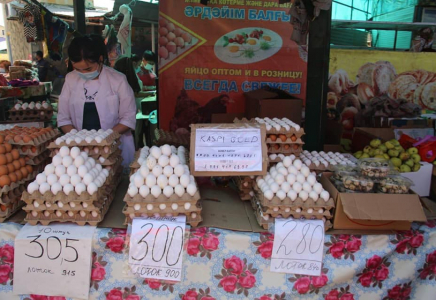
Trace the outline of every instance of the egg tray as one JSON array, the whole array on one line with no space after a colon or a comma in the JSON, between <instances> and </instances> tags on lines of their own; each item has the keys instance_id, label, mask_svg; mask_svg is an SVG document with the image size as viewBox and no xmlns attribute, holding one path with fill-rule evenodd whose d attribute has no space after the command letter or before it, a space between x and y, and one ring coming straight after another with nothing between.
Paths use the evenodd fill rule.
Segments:
<instances>
[{"instance_id":1,"label":"egg tray","mask_svg":"<svg viewBox=\"0 0 436 300\"><path fill-rule=\"evenodd\" d=\"M88 151L88 156L95 158L93 159L98 159L99 157L103 157L106 159L108 158L119 149L119 145L122 143L118 140L111 145L109 146L90 146L93 148L97 147L99 149L99 153L96 153L92 150L89 151L93 153L91 154L90 155ZM51 152L50 156L52 157L58 154L60 147L56 145L55 146L57 147L52 147L53 143L50 143L50 144L47 148L51 150ZM89 145L87 146L79 146L78 148L83 152L85 148L89 147ZM105 147L109 147L109 151L106 153L104 150ZM75 147L70 145L67 146L70 148Z\"/></svg>"},{"instance_id":2,"label":"egg tray","mask_svg":"<svg viewBox=\"0 0 436 300\"><path fill-rule=\"evenodd\" d=\"M3 196L10 193L11 191L15 191L18 188L22 189L22 187L26 188L28 183L34 179L38 173L34 171L25 178L20 181L19 181L8 186L4 186L4 187L0 189L0 199L3 199Z\"/></svg>"},{"instance_id":3,"label":"egg tray","mask_svg":"<svg viewBox=\"0 0 436 300\"><path fill-rule=\"evenodd\" d=\"M241 191L240 190L239 195L240 199L243 201L248 201L252 199L253 197L248 193Z\"/></svg>"},{"instance_id":4,"label":"egg tray","mask_svg":"<svg viewBox=\"0 0 436 300\"><path fill-rule=\"evenodd\" d=\"M41 144L39 146L35 146L25 145L24 146L14 145L14 148L18 149L19 152L21 156L27 156L31 158L35 157L40 155L46 151L47 147L46 147L50 141L48 141ZM31 149L31 147L35 147L36 149L36 151L34 153Z\"/></svg>"},{"instance_id":5,"label":"egg tray","mask_svg":"<svg viewBox=\"0 0 436 300\"><path fill-rule=\"evenodd\" d=\"M16 142L12 140L8 141L11 145L20 146L33 146L37 147L40 146L44 146L45 148L46 144L48 144L54 139L61 135L59 131L57 129L53 129L52 131L46 133L42 136L38 137L34 139L29 142L25 142L22 140L18 142Z\"/></svg>"},{"instance_id":6,"label":"egg tray","mask_svg":"<svg viewBox=\"0 0 436 300\"><path fill-rule=\"evenodd\" d=\"M40 165L42 163L48 160L49 158L51 161L50 156L50 152L48 149L47 151L43 151L43 152L36 156L27 156L26 164L34 166Z\"/></svg>"},{"instance_id":7,"label":"egg tray","mask_svg":"<svg viewBox=\"0 0 436 300\"><path fill-rule=\"evenodd\" d=\"M73 140L70 144L68 144L64 141L58 145L57 146L55 142L53 142L51 144L47 147L51 149L60 148L63 146L66 146L70 148L73 147L80 147L99 146L103 147L106 146L110 146L114 144L114 142L118 142L120 138L120 134L116 132L112 132L111 134L104 139L103 139L101 143L97 143L94 138L91 143L87 143L84 139L81 143L77 143Z\"/></svg>"},{"instance_id":8,"label":"egg tray","mask_svg":"<svg viewBox=\"0 0 436 300\"><path fill-rule=\"evenodd\" d=\"M99 201L95 201L91 203L84 202L77 203L72 201L65 203L61 201L54 202L48 201L44 201L44 199L39 200L35 200L29 204L28 202L24 202L27 204L22 210L31 211L59 210L62 211L81 211L79 210L88 211L100 211L104 205L106 196L99 199ZM34 207L34 201L40 203L38 207ZM60 202L64 205L61 207L59 207L58 204ZM71 207L70 203L73 203L74 207ZM86 204L87 207L85 208L82 204ZM48 202L51 206L46 206Z\"/></svg>"},{"instance_id":9,"label":"egg tray","mask_svg":"<svg viewBox=\"0 0 436 300\"><path fill-rule=\"evenodd\" d=\"M310 219L311 217L315 217L318 219L322 219L323 216L327 219L331 219L333 217L329 210L325 210L322 214L315 210L314 211L313 213L309 213L305 210L300 212L296 212L297 207L294 207L288 211L286 211L286 208L278 206L279 211L275 211L270 207L266 207L262 206L262 212L265 214L269 214L274 217L281 215L285 218L286 218L293 215L296 218L302 216L307 217L305 218ZM287 209L289 209L288 206Z\"/></svg>"},{"instance_id":10,"label":"egg tray","mask_svg":"<svg viewBox=\"0 0 436 300\"><path fill-rule=\"evenodd\" d=\"M104 163L98 162L100 165L105 166L112 166L118 163L118 162L122 161L122 158L121 154L123 152L119 149L118 149L107 158L105 158L105 162Z\"/></svg>"},{"instance_id":11,"label":"egg tray","mask_svg":"<svg viewBox=\"0 0 436 300\"><path fill-rule=\"evenodd\" d=\"M266 133L268 135L273 134L277 135L281 134L285 134L286 136L290 137L294 134L297 138L301 138L305 133L303 128L300 128L300 130L294 130L296 129L292 127L289 131L286 131L285 128L282 127L278 132L275 128L270 129L272 130L267 130ZM232 122L237 123L251 123L260 124L255 119L251 119L249 120L245 118L239 119L237 118Z\"/></svg>"},{"instance_id":12,"label":"egg tray","mask_svg":"<svg viewBox=\"0 0 436 300\"><path fill-rule=\"evenodd\" d=\"M270 138L268 137L265 142L268 144L293 144L291 145L297 144L302 145L306 144L302 141L301 137L296 140L297 141L292 141L291 137L287 136L287 137L286 141L283 142L278 136L275 142Z\"/></svg>"},{"instance_id":13,"label":"egg tray","mask_svg":"<svg viewBox=\"0 0 436 300\"><path fill-rule=\"evenodd\" d=\"M127 203L123 209L123 213L127 214L128 213L134 213L136 212L152 214L157 213L182 213L182 214L194 212L198 211L201 207L200 202L196 202L194 201L192 202L184 202L186 203L181 202L177 203L175 202L170 204L161 203L158 205L153 206L153 209L149 210L145 207L150 204L146 204L144 202L142 205L138 203ZM184 205L187 203L191 203L189 204L191 205L189 209L185 209ZM137 204L141 205L140 209L136 210L133 206ZM172 204L177 204L178 206L177 210L172 209ZM165 204L167 208L163 209L160 209L159 205L162 205L160 204Z\"/></svg>"},{"instance_id":14,"label":"egg tray","mask_svg":"<svg viewBox=\"0 0 436 300\"><path fill-rule=\"evenodd\" d=\"M186 192L180 197L178 195L174 194L171 196L169 198L162 194L157 198L150 194L145 197L145 198L138 194L133 197L132 197L128 194L126 194L123 201L127 203L152 203L150 204L157 203L169 204L176 203L185 203L190 202L188 203L195 204L201 197L199 191L196 192L193 197Z\"/></svg>"},{"instance_id":15,"label":"egg tray","mask_svg":"<svg viewBox=\"0 0 436 300\"><path fill-rule=\"evenodd\" d=\"M31 109L21 110L23 109L17 110L13 109L9 110L9 114L8 119L15 122L18 121L37 121L41 120L42 121L51 120L52 117L54 112L52 106L51 108L43 109Z\"/></svg>"},{"instance_id":16,"label":"egg tray","mask_svg":"<svg viewBox=\"0 0 436 300\"><path fill-rule=\"evenodd\" d=\"M200 213L198 213L195 219L193 218L189 215L186 216L186 223L190 225L192 227L196 227L203 221L202 217ZM129 214L127 214L125 220L124 224L127 225L132 223L132 220ZM135 213L135 218L147 217L149 215L140 213ZM149 216L154 216L157 214L152 214ZM166 216L167 215L162 215L162 217Z\"/></svg>"},{"instance_id":17,"label":"egg tray","mask_svg":"<svg viewBox=\"0 0 436 300\"><path fill-rule=\"evenodd\" d=\"M183 146L189 149L190 145L190 134L182 135L178 135L172 132L165 131L161 129L155 129L155 140L154 144L158 146L161 146L167 144L177 146L175 147Z\"/></svg>"},{"instance_id":18,"label":"egg tray","mask_svg":"<svg viewBox=\"0 0 436 300\"><path fill-rule=\"evenodd\" d=\"M2 223L4 222L13 215L19 211L20 211L24 203L18 199L18 201L14 202L13 207L9 207L4 211L0 211L0 223Z\"/></svg>"},{"instance_id":19,"label":"egg tray","mask_svg":"<svg viewBox=\"0 0 436 300\"><path fill-rule=\"evenodd\" d=\"M232 178L236 186L239 190L252 190L255 180L250 178L251 177L245 177L237 176Z\"/></svg>"},{"instance_id":20,"label":"egg tray","mask_svg":"<svg viewBox=\"0 0 436 300\"><path fill-rule=\"evenodd\" d=\"M284 144L283 144L281 145L280 145L279 149L274 149L272 146L271 148L268 144L268 153L271 154L291 154L298 155L302 153L303 149L302 145L299 145L298 149L293 149L292 145L289 149L284 149Z\"/></svg>"},{"instance_id":21,"label":"egg tray","mask_svg":"<svg viewBox=\"0 0 436 300\"><path fill-rule=\"evenodd\" d=\"M140 155L140 151L136 151L135 154L133 162L130 164L131 174L132 174L138 170L141 166L138 162L138 159ZM188 167L190 166L189 161L189 151L186 150L185 155L186 164ZM183 163L182 165L184 165Z\"/></svg>"},{"instance_id":22,"label":"egg tray","mask_svg":"<svg viewBox=\"0 0 436 300\"><path fill-rule=\"evenodd\" d=\"M265 207L274 207L278 206L285 207L298 207L318 209L323 208L329 210L335 207L334 201L331 197L326 203L323 199L319 199L315 202L313 199L309 198L305 201L300 198L298 198L294 201L287 197L283 201L275 195L272 200L266 199L262 193L257 193L256 196L260 203Z\"/></svg>"},{"instance_id":23,"label":"egg tray","mask_svg":"<svg viewBox=\"0 0 436 300\"><path fill-rule=\"evenodd\" d=\"M7 205L12 202L16 200L17 198L20 199L23 193L26 189L26 185L28 184L22 184L11 190L7 193L3 193L0 198L0 204L5 205Z\"/></svg>"}]
</instances>

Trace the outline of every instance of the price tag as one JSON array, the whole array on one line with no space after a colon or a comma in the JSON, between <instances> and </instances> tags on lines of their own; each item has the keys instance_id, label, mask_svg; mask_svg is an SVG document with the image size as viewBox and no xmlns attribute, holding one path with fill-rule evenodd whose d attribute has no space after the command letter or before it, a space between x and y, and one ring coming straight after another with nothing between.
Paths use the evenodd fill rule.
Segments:
<instances>
[{"instance_id":1,"label":"price tag","mask_svg":"<svg viewBox=\"0 0 436 300\"><path fill-rule=\"evenodd\" d=\"M307 275L318 276L321 274L323 254L324 236L324 224L322 220L297 220L291 218L287 219L275 219L275 232L271 262L271 271L276 272Z\"/></svg>"},{"instance_id":2,"label":"price tag","mask_svg":"<svg viewBox=\"0 0 436 300\"><path fill-rule=\"evenodd\" d=\"M95 226L84 226L60 224L55 224L47 226L38 225L34 226L26 224L20 231L15 240L14 290L14 294L37 294L51 296L60 296L83 299L88 299L90 280L92 253L92 242Z\"/></svg>"},{"instance_id":3,"label":"price tag","mask_svg":"<svg viewBox=\"0 0 436 300\"><path fill-rule=\"evenodd\" d=\"M132 226L132 232L130 240L129 263L130 273L135 276L146 278L179 281L181 280L186 216L180 216L176 217L157 217L139 218L133 219Z\"/></svg>"},{"instance_id":4,"label":"price tag","mask_svg":"<svg viewBox=\"0 0 436 300\"><path fill-rule=\"evenodd\" d=\"M230 128L222 129L206 128L196 128L195 149L195 171L202 172L257 172L262 171L263 165L262 149L261 128L255 128L234 129Z\"/></svg>"}]
</instances>

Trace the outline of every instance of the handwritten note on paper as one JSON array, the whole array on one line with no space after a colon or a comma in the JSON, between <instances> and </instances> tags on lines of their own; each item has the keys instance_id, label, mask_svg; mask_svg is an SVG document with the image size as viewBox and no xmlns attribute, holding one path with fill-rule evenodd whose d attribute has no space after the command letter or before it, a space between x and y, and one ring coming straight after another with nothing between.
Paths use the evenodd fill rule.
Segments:
<instances>
[{"instance_id":1,"label":"handwritten note on paper","mask_svg":"<svg viewBox=\"0 0 436 300\"><path fill-rule=\"evenodd\" d=\"M237 129L229 128L225 129L203 128L196 128L195 152L194 156L195 162L195 171L204 172L251 172L262 171L262 145L261 132L260 128L251 128Z\"/></svg>"},{"instance_id":2,"label":"handwritten note on paper","mask_svg":"<svg viewBox=\"0 0 436 300\"><path fill-rule=\"evenodd\" d=\"M92 241L94 232L96 227L92 226L82 226L66 224L55 224L47 226L38 225L34 226L26 224L20 231L15 240L14 281L14 294L37 294L51 296L60 296L83 299L88 299L90 280L92 253Z\"/></svg>"},{"instance_id":3,"label":"handwritten note on paper","mask_svg":"<svg viewBox=\"0 0 436 300\"><path fill-rule=\"evenodd\" d=\"M130 240L129 262L130 272L132 275L144 278L159 279L175 281L181 281L186 216L180 216L176 217L153 217L133 219L132 228L132 232Z\"/></svg>"},{"instance_id":4,"label":"handwritten note on paper","mask_svg":"<svg viewBox=\"0 0 436 300\"><path fill-rule=\"evenodd\" d=\"M322 220L297 220L290 218L286 219L275 219L275 233L270 271L275 272L317 276L321 275L323 253L324 237L324 224Z\"/></svg>"}]
</instances>

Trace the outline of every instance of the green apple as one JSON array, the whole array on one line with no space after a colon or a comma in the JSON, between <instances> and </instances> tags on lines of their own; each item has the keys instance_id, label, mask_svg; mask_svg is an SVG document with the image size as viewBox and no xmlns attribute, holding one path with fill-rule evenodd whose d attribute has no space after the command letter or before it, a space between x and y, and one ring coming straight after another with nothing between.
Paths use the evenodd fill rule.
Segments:
<instances>
[{"instance_id":1,"label":"green apple","mask_svg":"<svg viewBox=\"0 0 436 300\"><path fill-rule=\"evenodd\" d=\"M383 153L384 152L379 149L375 149L374 152L375 155L382 155Z\"/></svg>"},{"instance_id":2,"label":"green apple","mask_svg":"<svg viewBox=\"0 0 436 300\"><path fill-rule=\"evenodd\" d=\"M420 170L421 166L418 162L417 164L415 164L413 168L413 172L416 172Z\"/></svg>"},{"instance_id":3,"label":"green apple","mask_svg":"<svg viewBox=\"0 0 436 300\"><path fill-rule=\"evenodd\" d=\"M421 160L421 158L419 154L414 154L410 156L412 157L410 158L412 158L414 162L418 164Z\"/></svg>"},{"instance_id":4,"label":"green apple","mask_svg":"<svg viewBox=\"0 0 436 300\"><path fill-rule=\"evenodd\" d=\"M402 163L401 159L394 157L395 158L391 158L390 160L395 167L399 167L403 164Z\"/></svg>"},{"instance_id":5,"label":"green apple","mask_svg":"<svg viewBox=\"0 0 436 300\"><path fill-rule=\"evenodd\" d=\"M385 158L383 154L377 154L379 155L375 155L374 158L379 158L384 160Z\"/></svg>"},{"instance_id":6,"label":"green apple","mask_svg":"<svg viewBox=\"0 0 436 300\"><path fill-rule=\"evenodd\" d=\"M370 153L368 152L372 150L372 147L370 146L366 146L363 150L364 153Z\"/></svg>"},{"instance_id":7,"label":"green apple","mask_svg":"<svg viewBox=\"0 0 436 300\"><path fill-rule=\"evenodd\" d=\"M385 143L385 145L387 148L388 149L392 149L396 146L394 145L390 142L389 141Z\"/></svg>"},{"instance_id":8,"label":"green apple","mask_svg":"<svg viewBox=\"0 0 436 300\"><path fill-rule=\"evenodd\" d=\"M413 160L412 159L410 159L408 160L403 164L410 166L408 167L413 168L414 164L415 164Z\"/></svg>"},{"instance_id":9,"label":"green apple","mask_svg":"<svg viewBox=\"0 0 436 300\"><path fill-rule=\"evenodd\" d=\"M365 158L369 158L371 157L367 154L369 153L363 153L361 157L359 158L361 159Z\"/></svg>"},{"instance_id":10,"label":"green apple","mask_svg":"<svg viewBox=\"0 0 436 300\"><path fill-rule=\"evenodd\" d=\"M398 157L399 153L397 150L392 149L388 151L388 155L391 157Z\"/></svg>"},{"instance_id":11,"label":"green apple","mask_svg":"<svg viewBox=\"0 0 436 300\"><path fill-rule=\"evenodd\" d=\"M400 154L399 157L402 161L405 161L409 159L410 157L410 155L408 153L404 152Z\"/></svg>"},{"instance_id":12,"label":"green apple","mask_svg":"<svg viewBox=\"0 0 436 300\"><path fill-rule=\"evenodd\" d=\"M381 145L377 148L379 149L384 153L386 153L388 149L387 148L386 146L382 144L383 145Z\"/></svg>"},{"instance_id":13,"label":"green apple","mask_svg":"<svg viewBox=\"0 0 436 300\"><path fill-rule=\"evenodd\" d=\"M390 158L390 156L388 154L384 153L383 155L386 160L389 160Z\"/></svg>"},{"instance_id":14,"label":"green apple","mask_svg":"<svg viewBox=\"0 0 436 300\"><path fill-rule=\"evenodd\" d=\"M411 167L407 165L404 165L404 164L400 166L400 172L402 173L411 172Z\"/></svg>"},{"instance_id":15,"label":"green apple","mask_svg":"<svg viewBox=\"0 0 436 300\"><path fill-rule=\"evenodd\" d=\"M381 145L381 140L379 139L375 139L371 141L370 144L371 147L376 148Z\"/></svg>"},{"instance_id":16,"label":"green apple","mask_svg":"<svg viewBox=\"0 0 436 300\"><path fill-rule=\"evenodd\" d=\"M436 159L434 162L433 160L433 165L436 165Z\"/></svg>"},{"instance_id":17,"label":"green apple","mask_svg":"<svg viewBox=\"0 0 436 300\"><path fill-rule=\"evenodd\" d=\"M401 153L405 152L404 148L400 146L396 146L395 149L396 150L400 152Z\"/></svg>"},{"instance_id":18,"label":"green apple","mask_svg":"<svg viewBox=\"0 0 436 300\"><path fill-rule=\"evenodd\" d=\"M375 149L371 149L368 154L370 157L374 157L376 154L375 153Z\"/></svg>"},{"instance_id":19,"label":"green apple","mask_svg":"<svg viewBox=\"0 0 436 300\"><path fill-rule=\"evenodd\" d=\"M356 151L358 152L354 153L354 157L358 159L362 156L363 152L364 151Z\"/></svg>"},{"instance_id":20,"label":"green apple","mask_svg":"<svg viewBox=\"0 0 436 300\"><path fill-rule=\"evenodd\" d=\"M418 154L418 149L415 147L411 147L413 148L409 148L407 151L410 155L417 154Z\"/></svg>"},{"instance_id":21,"label":"green apple","mask_svg":"<svg viewBox=\"0 0 436 300\"><path fill-rule=\"evenodd\" d=\"M390 142L395 146L400 146L400 143L395 139L390 140Z\"/></svg>"}]
</instances>

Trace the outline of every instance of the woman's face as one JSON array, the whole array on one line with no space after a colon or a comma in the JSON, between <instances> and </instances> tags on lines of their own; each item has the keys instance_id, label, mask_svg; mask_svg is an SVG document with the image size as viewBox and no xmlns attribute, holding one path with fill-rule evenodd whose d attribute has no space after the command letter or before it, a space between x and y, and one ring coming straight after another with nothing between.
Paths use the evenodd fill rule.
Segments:
<instances>
[{"instance_id":1,"label":"woman's face","mask_svg":"<svg viewBox=\"0 0 436 300\"><path fill-rule=\"evenodd\" d=\"M93 72L100 69L101 62L92 62L88 60L83 60L79 62L72 62L72 65L75 70L81 73L88 73ZM102 58L101 56L101 60L102 62Z\"/></svg>"}]
</instances>

